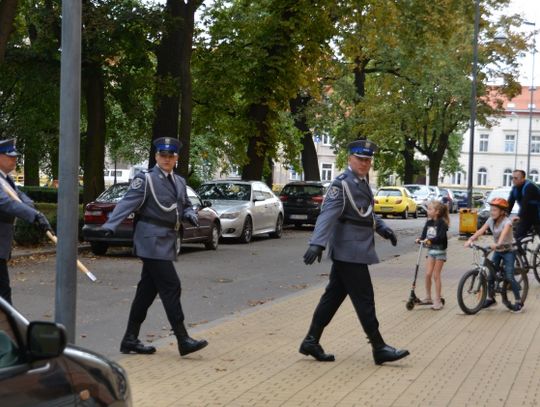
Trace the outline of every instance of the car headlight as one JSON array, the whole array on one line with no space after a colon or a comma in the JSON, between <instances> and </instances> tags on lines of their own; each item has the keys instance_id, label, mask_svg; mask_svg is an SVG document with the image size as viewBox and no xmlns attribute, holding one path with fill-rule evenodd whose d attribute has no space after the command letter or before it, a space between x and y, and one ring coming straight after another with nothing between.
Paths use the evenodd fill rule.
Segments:
<instances>
[{"instance_id":1,"label":"car headlight","mask_svg":"<svg viewBox=\"0 0 540 407\"><path fill-rule=\"evenodd\" d=\"M223 213L220 217L222 219L234 219L238 217L240 213L241 212L225 212L227 213Z\"/></svg>"}]
</instances>

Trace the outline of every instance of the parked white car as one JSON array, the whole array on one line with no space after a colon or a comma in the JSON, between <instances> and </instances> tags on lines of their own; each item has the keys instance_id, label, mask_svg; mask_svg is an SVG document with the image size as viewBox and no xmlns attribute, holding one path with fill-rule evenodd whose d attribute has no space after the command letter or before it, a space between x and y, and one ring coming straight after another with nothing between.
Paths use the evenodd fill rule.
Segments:
<instances>
[{"instance_id":1,"label":"parked white car","mask_svg":"<svg viewBox=\"0 0 540 407\"><path fill-rule=\"evenodd\" d=\"M216 180L205 183L199 187L198 192L202 200L209 200L212 204L212 208L218 213L221 223L222 237L229 238L237 238L240 242L247 243L251 241L253 235L268 234L274 238L281 238L284 215L283 207L280 200L267 185L258 181Z\"/></svg>"}]
</instances>

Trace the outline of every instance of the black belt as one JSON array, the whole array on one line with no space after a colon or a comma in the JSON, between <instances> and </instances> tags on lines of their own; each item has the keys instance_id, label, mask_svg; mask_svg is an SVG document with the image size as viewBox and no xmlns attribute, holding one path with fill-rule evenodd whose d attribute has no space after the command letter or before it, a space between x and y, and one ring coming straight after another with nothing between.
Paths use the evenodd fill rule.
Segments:
<instances>
[{"instance_id":1,"label":"black belt","mask_svg":"<svg viewBox=\"0 0 540 407\"><path fill-rule=\"evenodd\" d=\"M176 229L176 224L172 222L168 222L164 220L150 217L142 215L139 215L137 219L146 223L149 223L158 226L165 227L173 229Z\"/></svg>"},{"instance_id":2,"label":"black belt","mask_svg":"<svg viewBox=\"0 0 540 407\"><path fill-rule=\"evenodd\" d=\"M358 226L367 227L373 228L373 218L374 217L370 216L365 218L365 220L355 219L342 219L338 220L342 223L351 224Z\"/></svg>"}]
</instances>

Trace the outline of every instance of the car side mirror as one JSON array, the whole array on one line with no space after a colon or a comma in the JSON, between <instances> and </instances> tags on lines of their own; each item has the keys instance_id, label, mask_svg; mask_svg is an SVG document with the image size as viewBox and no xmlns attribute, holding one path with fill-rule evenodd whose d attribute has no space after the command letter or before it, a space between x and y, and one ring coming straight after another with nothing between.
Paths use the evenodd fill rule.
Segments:
<instances>
[{"instance_id":1,"label":"car side mirror","mask_svg":"<svg viewBox=\"0 0 540 407\"><path fill-rule=\"evenodd\" d=\"M203 203L203 208L210 208L212 206L212 202L208 200L205 200L201 203Z\"/></svg>"},{"instance_id":2,"label":"car side mirror","mask_svg":"<svg viewBox=\"0 0 540 407\"><path fill-rule=\"evenodd\" d=\"M27 332L27 345L30 356L33 360L48 359L60 356L63 352L67 344L67 339L65 329L62 325L52 322L36 321L30 323Z\"/></svg>"}]
</instances>

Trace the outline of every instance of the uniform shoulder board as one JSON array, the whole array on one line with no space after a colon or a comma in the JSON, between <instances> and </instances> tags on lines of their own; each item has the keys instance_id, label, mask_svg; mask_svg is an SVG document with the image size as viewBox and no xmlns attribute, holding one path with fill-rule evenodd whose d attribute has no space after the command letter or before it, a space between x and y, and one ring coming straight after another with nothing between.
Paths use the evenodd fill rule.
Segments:
<instances>
[{"instance_id":1,"label":"uniform shoulder board","mask_svg":"<svg viewBox=\"0 0 540 407\"><path fill-rule=\"evenodd\" d=\"M343 173L339 175L336 179L337 180L341 181L347 178L347 174L345 173Z\"/></svg>"}]
</instances>

